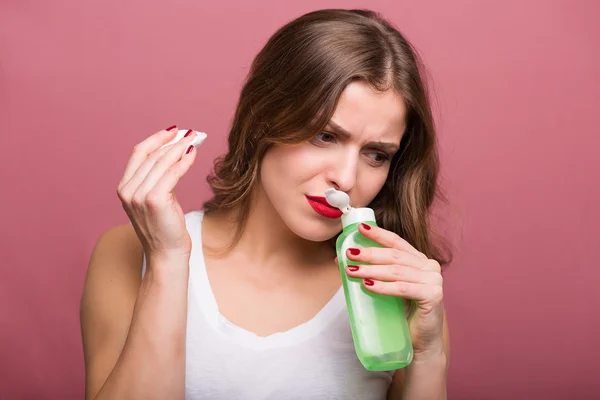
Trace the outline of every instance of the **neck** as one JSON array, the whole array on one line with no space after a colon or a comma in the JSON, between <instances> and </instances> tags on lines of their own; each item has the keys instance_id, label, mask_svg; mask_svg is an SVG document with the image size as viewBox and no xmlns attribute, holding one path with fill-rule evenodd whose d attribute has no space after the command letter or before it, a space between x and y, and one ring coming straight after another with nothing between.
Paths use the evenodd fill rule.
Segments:
<instances>
[{"instance_id":1,"label":"neck","mask_svg":"<svg viewBox=\"0 0 600 400\"><path fill-rule=\"evenodd\" d=\"M305 274L307 266L319 267L324 264L332 264L335 253L330 243L309 241L298 236L288 228L261 189L257 189L253 191L249 215L247 216L240 239L231 250L230 256L244 260L246 265L250 259L253 268L268 269L273 269L281 272L294 270ZM209 228L212 233L217 233L222 238L213 242L222 245L232 241L238 225L240 210L236 209L229 211L216 213L210 217L213 228Z\"/></svg>"}]
</instances>

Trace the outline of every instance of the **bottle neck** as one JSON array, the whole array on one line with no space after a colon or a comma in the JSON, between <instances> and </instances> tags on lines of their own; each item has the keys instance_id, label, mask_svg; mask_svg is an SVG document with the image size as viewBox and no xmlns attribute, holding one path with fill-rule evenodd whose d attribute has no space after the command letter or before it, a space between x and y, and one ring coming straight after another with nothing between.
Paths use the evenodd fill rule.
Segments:
<instances>
[{"instance_id":1,"label":"bottle neck","mask_svg":"<svg viewBox=\"0 0 600 400\"><path fill-rule=\"evenodd\" d=\"M358 223L363 223L361 222L370 223L376 223L375 215L374 211L370 208L364 207L366 208L352 208L349 213L343 214L341 218L344 231L345 230Z\"/></svg>"}]
</instances>

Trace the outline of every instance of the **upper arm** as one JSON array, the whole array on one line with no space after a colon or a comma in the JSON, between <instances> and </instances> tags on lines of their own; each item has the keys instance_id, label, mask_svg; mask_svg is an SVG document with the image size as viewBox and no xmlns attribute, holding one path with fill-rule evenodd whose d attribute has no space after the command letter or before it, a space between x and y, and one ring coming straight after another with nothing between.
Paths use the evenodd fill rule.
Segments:
<instances>
[{"instance_id":1,"label":"upper arm","mask_svg":"<svg viewBox=\"0 0 600 400\"><path fill-rule=\"evenodd\" d=\"M104 232L97 241L91 255L87 271L80 307L80 318L86 374L85 395L86 399L94 398L101 388L116 364L126 340L141 280L141 268L143 257L142 247L131 225L119 225Z\"/></svg>"},{"instance_id":2,"label":"upper arm","mask_svg":"<svg viewBox=\"0 0 600 400\"><path fill-rule=\"evenodd\" d=\"M404 386L405 370L404 368L402 369L398 369L394 374L392 383L388 392L387 399L402 399L402 394ZM448 361L446 364L446 374L447 376L450 356L449 329L448 331L447 316L446 311L444 306L443 313L443 348L445 356Z\"/></svg>"}]
</instances>

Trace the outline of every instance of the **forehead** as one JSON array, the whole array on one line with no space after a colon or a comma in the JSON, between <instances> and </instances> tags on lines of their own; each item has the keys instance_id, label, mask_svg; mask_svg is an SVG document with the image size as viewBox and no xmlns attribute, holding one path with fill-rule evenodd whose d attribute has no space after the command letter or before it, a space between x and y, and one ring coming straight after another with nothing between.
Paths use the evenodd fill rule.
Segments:
<instances>
[{"instance_id":1,"label":"forehead","mask_svg":"<svg viewBox=\"0 0 600 400\"><path fill-rule=\"evenodd\" d=\"M376 138L399 142L406 125L406 107L403 98L391 89L385 92L377 92L367 83L360 81L356 81L349 84L342 93L333 116L331 120L353 134L366 137L370 140Z\"/></svg>"}]
</instances>

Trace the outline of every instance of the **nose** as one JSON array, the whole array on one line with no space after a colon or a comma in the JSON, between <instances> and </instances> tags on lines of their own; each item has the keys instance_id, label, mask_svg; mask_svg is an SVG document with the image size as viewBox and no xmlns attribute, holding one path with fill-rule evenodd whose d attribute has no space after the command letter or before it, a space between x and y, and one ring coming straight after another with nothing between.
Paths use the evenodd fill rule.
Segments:
<instances>
[{"instance_id":1,"label":"nose","mask_svg":"<svg viewBox=\"0 0 600 400\"><path fill-rule=\"evenodd\" d=\"M327 181L328 185L340 191L349 192L354 186L356 182L358 163L358 157L347 153L345 153L336 158L330 165L327 171Z\"/></svg>"}]
</instances>

